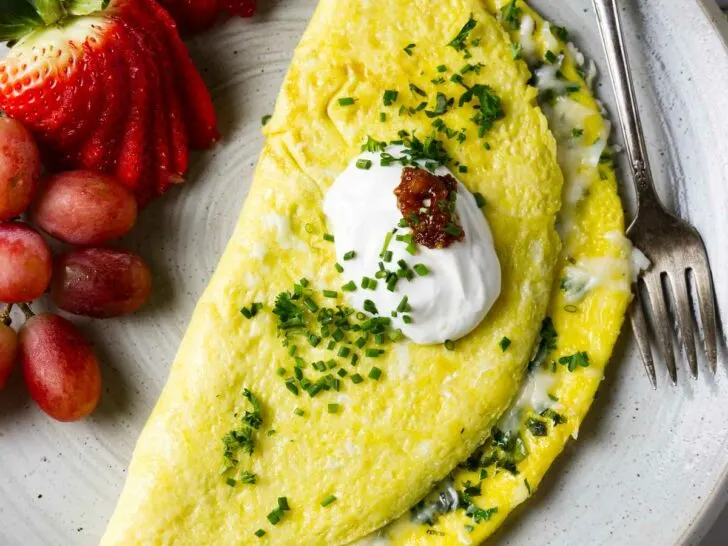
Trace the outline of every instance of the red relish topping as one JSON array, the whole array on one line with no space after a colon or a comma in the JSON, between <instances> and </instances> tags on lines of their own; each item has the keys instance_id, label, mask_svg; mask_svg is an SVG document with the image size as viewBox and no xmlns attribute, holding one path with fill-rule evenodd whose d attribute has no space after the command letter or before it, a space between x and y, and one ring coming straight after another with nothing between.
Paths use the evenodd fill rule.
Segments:
<instances>
[{"instance_id":1,"label":"red relish topping","mask_svg":"<svg viewBox=\"0 0 728 546\"><path fill-rule=\"evenodd\" d=\"M457 194L457 180L450 175L438 176L424 169L409 167L405 167L402 173L401 182L394 192L397 197L398 206L404 218L411 229L414 241L418 244L431 248L446 248L454 242L463 240L464 234L455 209Z\"/></svg>"}]
</instances>

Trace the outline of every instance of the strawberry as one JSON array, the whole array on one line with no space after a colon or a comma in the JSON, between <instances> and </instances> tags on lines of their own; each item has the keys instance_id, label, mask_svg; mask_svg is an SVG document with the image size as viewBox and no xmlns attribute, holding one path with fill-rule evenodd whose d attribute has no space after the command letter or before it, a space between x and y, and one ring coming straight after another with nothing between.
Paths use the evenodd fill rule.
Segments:
<instances>
[{"instance_id":1,"label":"strawberry","mask_svg":"<svg viewBox=\"0 0 728 546\"><path fill-rule=\"evenodd\" d=\"M188 167L189 145L204 149L219 139L214 109L208 90L190 58L170 15L153 0L4 0L0 16L0 41L10 41L12 46L6 58L0 61L0 109L27 126L37 139L46 164L98 170L114 174L135 193L141 206L165 192L170 184L181 181ZM192 6L201 0L186 0Z\"/></svg>"},{"instance_id":2,"label":"strawberry","mask_svg":"<svg viewBox=\"0 0 728 546\"><path fill-rule=\"evenodd\" d=\"M221 14L226 14L230 16L252 17L256 10L256 0L160 0L160 2L185 31L192 33L202 31L210 27L219 19Z\"/></svg>"}]
</instances>

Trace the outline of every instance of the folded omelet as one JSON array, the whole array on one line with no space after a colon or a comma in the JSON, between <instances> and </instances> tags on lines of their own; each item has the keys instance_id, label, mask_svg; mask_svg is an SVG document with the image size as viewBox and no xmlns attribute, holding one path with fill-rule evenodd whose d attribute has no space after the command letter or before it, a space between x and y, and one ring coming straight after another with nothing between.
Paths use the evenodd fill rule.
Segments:
<instances>
[{"instance_id":1,"label":"folded omelet","mask_svg":"<svg viewBox=\"0 0 728 546\"><path fill-rule=\"evenodd\" d=\"M103 546L173 544L218 545L259 543L332 546L357 540L407 511L481 445L517 395L546 313L560 246L554 220L561 207L562 177L557 161L555 140L539 106L527 66L515 58L508 33L479 0L426 0L321 0L293 59L278 100L250 192L233 236L207 289L199 301L159 401L138 441L121 498L102 541ZM418 346L393 335L382 349L344 352L328 351L336 332L308 332L293 340L282 334L282 325L297 321L294 295L304 295L317 310L329 306L332 319L347 322L322 291L342 285L322 208L323 194L370 137L379 141L394 141L403 131L444 149L454 164L468 165L458 176L471 192L481 193L502 271L501 295L481 325L454 345ZM474 125L482 111L476 100L454 108L441 117L449 132L425 113L439 104L437 93L456 98L475 85L486 86L498 97L504 113L487 128ZM384 105L385 90L398 90L397 102Z\"/></svg>"},{"instance_id":2,"label":"folded omelet","mask_svg":"<svg viewBox=\"0 0 728 546\"><path fill-rule=\"evenodd\" d=\"M523 2L488 0L485 4L511 34L515 52L534 69L534 85L539 88L544 111L558 143L559 160L564 176L563 209L558 223L563 245L546 321L519 396L494 429L492 437L408 513L375 534L355 543L359 546L452 545L480 544L501 525L513 509L531 496L570 437L576 439L579 428L593 400L620 331L631 295L632 272L641 262L624 233L624 217L616 183L612 155L606 144L612 127L590 88L596 70L569 41L568 31L545 20Z\"/></svg>"}]
</instances>

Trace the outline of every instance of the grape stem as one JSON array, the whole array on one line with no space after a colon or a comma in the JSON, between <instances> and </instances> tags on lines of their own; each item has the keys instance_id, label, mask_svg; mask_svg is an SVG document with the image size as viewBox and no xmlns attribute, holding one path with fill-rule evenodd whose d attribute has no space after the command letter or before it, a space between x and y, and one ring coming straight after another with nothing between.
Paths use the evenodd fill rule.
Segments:
<instances>
[{"instance_id":1,"label":"grape stem","mask_svg":"<svg viewBox=\"0 0 728 546\"><path fill-rule=\"evenodd\" d=\"M0 313L0 321L7 326L10 326L12 322L10 315L11 309L12 311L13 303L9 304L6 304L3 309Z\"/></svg>"},{"instance_id":2,"label":"grape stem","mask_svg":"<svg viewBox=\"0 0 728 546\"><path fill-rule=\"evenodd\" d=\"M27 321L29 319L36 315L35 314L30 307L29 304L25 303L20 303L18 305L24 314Z\"/></svg>"}]
</instances>

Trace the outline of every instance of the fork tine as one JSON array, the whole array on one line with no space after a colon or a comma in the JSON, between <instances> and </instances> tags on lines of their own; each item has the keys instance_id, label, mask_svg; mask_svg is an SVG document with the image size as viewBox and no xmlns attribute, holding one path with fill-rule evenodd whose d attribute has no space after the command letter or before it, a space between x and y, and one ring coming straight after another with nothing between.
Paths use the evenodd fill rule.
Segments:
<instances>
[{"instance_id":1,"label":"fork tine","mask_svg":"<svg viewBox=\"0 0 728 546\"><path fill-rule=\"evenodd\" d=\"M682 344L687 356L692 376L697 380L698 374L698 368L694 334L693 319L688 294L688 289L686 281L686 272L682 271L677 274L668 276L670 281L680 332L682 336Z\"/></svg>"},{"instance_id":2,"label":"fork tine","mask_svg":"<svg viewBox=\"0 0 728 546\"><path fill-rule=\"evenodd\" d=\"M715 303L710 271L706 261L702 261L698 260L692 267L694 279L696 284L703 330L705 347L707 357L711 371L715 374L717 366Z\"/></svg>"},{"instance_id":3,"label":"fork tine","mask_svg":"<svg viewBox=\"0 0 728 546\"><path fill-rule=\"evenodd\" d=\"M677 377L676 364L668 312L665 301L665 296L660 276L660 273L650 273L643 277L647 290L650 303L652 308L653 324L657 341L662 347L662 351L668 370L671 379L674 385L677 385Z\"/></svg>"},{"instance_id":4,"label":"fork tine","mask_svg":"<svg viewBox=\"0 0 728 546\"><path fill-rule=\"evenodd\" d=\"M648 378L653 388L656 389L656 376L650 344L649 332L645 318L640 294L639 290L635 289L635 296L630 309L630 315L632 327L642 358Z\"/></svg>"}]
</instances>

